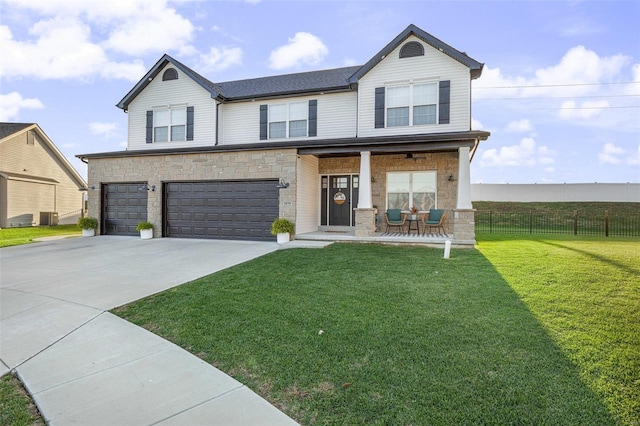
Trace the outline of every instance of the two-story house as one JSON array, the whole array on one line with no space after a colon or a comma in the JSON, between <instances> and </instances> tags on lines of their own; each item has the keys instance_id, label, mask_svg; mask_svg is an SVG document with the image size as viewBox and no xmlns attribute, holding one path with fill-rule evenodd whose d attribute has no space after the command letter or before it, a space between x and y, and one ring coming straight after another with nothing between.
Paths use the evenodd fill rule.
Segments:
<instances>
[{"instance_id":1,"label":"two-story house","mask_svg":"<svg viewBox=\"0 0 640 426\"><path fill-rule=\"evenodd\" d=\"M100 234L134 235L137 222L145 220L155 223L154 236L165 237L271 240L270 225L277 216L295 221L297 238L323 230L344 232L366 239L376 239L376 213L380 223L387 208L399 208L407 212L413 205L423 212L433 208L444 209L448 218L444 231L457 245L473 244L475 239L470 190L469 164L480 141L487 140L489 132L471 130L471 80L480 77L484 65L411 24L362 66L358 66L217 83L212 82L170 56L164 55L117 105L128 114L128 147L126 151L78 155L88 163L89 214L100 218Z\"/></svg>"}]
</instances>

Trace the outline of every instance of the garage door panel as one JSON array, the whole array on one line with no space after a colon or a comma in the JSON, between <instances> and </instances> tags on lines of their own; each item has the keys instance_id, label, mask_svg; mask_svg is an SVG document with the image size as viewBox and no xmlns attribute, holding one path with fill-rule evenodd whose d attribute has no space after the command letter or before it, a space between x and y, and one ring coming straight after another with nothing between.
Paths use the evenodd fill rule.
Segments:
<instances>
[{"instance_id":1,"label":"garage door panel","mask_svg":"<svg viewBox=\"0 0 640 426\"><path fill-rule=\"evenodd\" d=\"M136 228L138 223L147 220L147 202L148 194L146 190L141 189L145 183L136 181L135 183L128 183L106 184L102 186L103 196L103 233L111 235L138 235Z\"/></svg>"},{"instance_id":2,"label":"garage door panel","mask_svg":"<svg viewBox=\"0 0 640 426\"><path fill-rule=\"evenodd\" d=\"M278 217L279 210L277 180L267 180L265 181L220 181L169 183L165 184L165 235L171 237L227 239L275 240L270 233L271 222Z\"/></svg>"}]
</instances>

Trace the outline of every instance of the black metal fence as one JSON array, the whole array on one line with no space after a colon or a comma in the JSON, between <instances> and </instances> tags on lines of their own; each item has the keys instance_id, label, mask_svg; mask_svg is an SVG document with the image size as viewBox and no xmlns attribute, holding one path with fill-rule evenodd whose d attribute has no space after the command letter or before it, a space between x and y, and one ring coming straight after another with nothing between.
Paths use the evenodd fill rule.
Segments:
<instances>
[{"instance_id":1,"label":"black metal fence","mask_svg":"<svg viewBox=\"0 0 640 426\"><path fill-rule=\"evenodd\" d=\"M640 215L619 215L611 214L608 210L599 215L576 211L570 212L555 211L501 212L489 210L477 210L475 214L475 233L538 234L555 234L599 236L640 237Z\"/></svg>"}]
</instances>

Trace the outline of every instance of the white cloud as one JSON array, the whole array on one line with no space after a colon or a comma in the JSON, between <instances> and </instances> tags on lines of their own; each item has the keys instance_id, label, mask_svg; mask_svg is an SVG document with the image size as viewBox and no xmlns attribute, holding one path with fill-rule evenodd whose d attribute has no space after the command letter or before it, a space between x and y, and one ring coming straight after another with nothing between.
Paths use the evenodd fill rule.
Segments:
<instances>
[{"instance_id":1,"label":"white cloud","mask_svg":"<svg viewBox=\"0 0 640 426\"><path fill-rule=\"evenodd\" d=\"M91 34L90 27L74 18L56 18L38 22L31 28L30 33L38 38L34 41L15 41L8 27L0 25L0 55L3 59L0 65L0 76L7 78L34 77L45 79L86 78L95 75L99 75L105 78L123 78L134 81L144 75L145 70L141 61L125 62L118 62L110 61L101 47L88 41Z\"/></svg>"},{"instance_id":2,"label":"white cloud","mask_svg":"<svg viewBox=\"0 0 640 426\"><path fill-rule=\"evenodd\" d=\"M322 62L324 58L328 53L328 49L318 37L312 34L305 32L298 32L290 39L288 44L280 47L272 51L269 60L269 67L278 70L295 67L303 64L312 65L316 65Z\"/></svg>"},{"instance_id":3,"label":"white cloud","mask_svg":"<svg viewBox=\"0 0 640 426\"><path fill-rule=\"evenodd\" d=\"M573 100L567 100L562 103L558 112L559 117L563 119L590 119L598 115L611 105L606 100L594 101L585 101L579 104L578 104Z\"/></svg>"},{"instance_id":4,"label":"white cloud","mask_svg":"<svg viewBox=\"0 0 640 426\"><path fill-rule=\"evenodd\" d=\"M21 109L43 109L44 107L43 103L38 98L23 98L21 94L17 92L12 92L5 95L0 95L0 121L13 121L19 118Z\"/></svg>"},{"instance_id":5,"label":"white cloud","mask_svg":"<svg viewBox=\"0 0 640 426\"><path fill-rule=\"evenodd\" d=\"M149 53L183 49L188 46L193 38L195 27L189 20L176 13L175 9L167 8L164 2L145 2L138 5L139 7L125 19L117 23L114 30L110 34L108 39L102 43L104 47L112 51L124 53L131 56L137 56L144 55Z\"/></svg>"},{"instance_id":6,"label":"white cloud","mask_svg":"<svg viewBox=\"0 0 640 426\"><path fill-rule=\"evenodd\" d=\"M478 120L472 118L471 125L471 129L476 130L483 130L484 128L483 124Z\"/></svg>"},{"instance_id":7,"label":"white cloud","mask_svg":"<svg viewBox=\"0 0 640 426\"><path fill-rule=\"evenodd\" d=\"M533 130L533 126L530 121L531 120L526 119L522 119L517 121L513 121L508 124L505 129L506 132L517 133L522 133L529 132Z\"/></svg>"},{"instance_id":8,"label":"white cloud","mask_svg":"<svg viewBox=\"0 0 640 426\"><path fill-rule=\"evenodd\" d=\"M92 122L88 124L90 133L94 135L102 136L107 138L116 135L118 132L118 124L113 122Z\"/></svg>"},{"instance_id":9,"label":"white cloud","mask_svg":"<svg viewBox=\"0 0 640 426\"><path fill-rule=\"evenodd\" d=\"M635 152L629 152L625 149L613 143L609 142L603 146L601 151L598 155L599 162L602 164L608 164L617 165L625 163L631 165L640 165L640 144Z\"/></svg>"},{"instance_id":10,"label":"white cloud","mask_svg":"<svg viewBox=\"0 0 640 426\"><path fill-rule=\"evenodd\" d=\"M474 96L478 99L489 97L524 97L557 96L575 96L587 93L594 93L602 88L598 86L585 86L579 84L606 82L619 76L624 68L630 63L631 57L623 55L615 55L607 57L601 57L597 53L582 46L577 46L568 50L556 65L538 69L529 77L504 75L499 68L485 68L481 77L474 81L474 89L488 87L539 86L534 88L526 87L521 87L506 89L483 89L474 91Z\"/></svg>"},{"instance_id":11,"label":"white cloud","mask_svg":"<svg viewBox=\"0 0 640 426\"><path fill-rule=\"evenodd\" d=\"M219 49L212 46L207 54L203 54L199 56L200 64L199 68L203 71L211 71L222 70L234 65L238 65L242 63L243 52L241 48L225 48Z\"/></svg>"},{"instance_id":12,"label":"white cloud","mask_svg":"<svg viewBox=\"0 0 640 426\"><path fill-rule=\"evenodd\" d=\"M633 165L640 166L640 144L639 144L635 153L633 153L629 156L627 160L628 164Z\"/></svg>"},{"instance_id":13,"label":"white cloud","mask_svg":"<svg viewBox=\"0 0 640 426\"><path fill-rule=\"evenodd\" d=\"M108 79L124 79L135 82L145 73L146 69L140 57L172 50L184 56L195 56L199 53L191 43L197 30L190 20L182 16L173 8L169 7L166 0L111 0L107 2L54 0L32 0L28 2L13 0L4 0L7 8L28 9L37 19L28 30L28 35L15 39L9 26L0 26L0 55L3 59L0 65L0 76L7 78L34 77L44 79L86 79L98 76ZM122 55L136 56L134 60L121 59Z\"/></svg>"},{"instance_id":14,"label":"white cloud","mask_svg":"<svg viewBox=\"0 0 640 426\"><path fill-rule=\"evenodd\" d=\"M518 145L504 146L499 149L493 148L482 153L480 165L484 167L497 166L511 166L530 167L538 164L547 166L555 162L553 156L556 154L546 146L542 146L538 148L534 138L523 138Z\"/></svg>"}]
</instances>

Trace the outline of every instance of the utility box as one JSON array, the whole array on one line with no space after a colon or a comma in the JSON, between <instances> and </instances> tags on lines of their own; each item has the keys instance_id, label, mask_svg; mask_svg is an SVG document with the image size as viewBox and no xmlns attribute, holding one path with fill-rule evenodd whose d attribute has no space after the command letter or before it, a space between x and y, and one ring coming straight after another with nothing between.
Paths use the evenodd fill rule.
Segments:
<instances>
[{"instance_id":1,"label":"utility box","mask_svg":"<svg viewBox=\"0 0 640 426\"><path fill-rule=\"evenodd\" d=\"M58 224L59 219L58 212L40 212L40 226L57 226Z\"/></svg>"}]
</instances>

